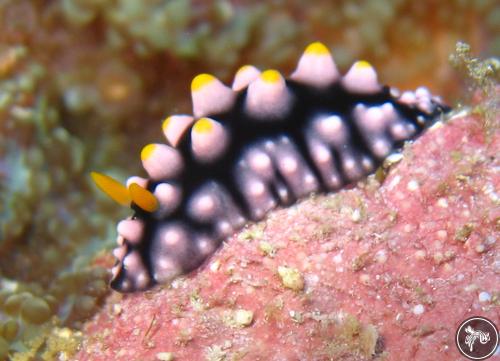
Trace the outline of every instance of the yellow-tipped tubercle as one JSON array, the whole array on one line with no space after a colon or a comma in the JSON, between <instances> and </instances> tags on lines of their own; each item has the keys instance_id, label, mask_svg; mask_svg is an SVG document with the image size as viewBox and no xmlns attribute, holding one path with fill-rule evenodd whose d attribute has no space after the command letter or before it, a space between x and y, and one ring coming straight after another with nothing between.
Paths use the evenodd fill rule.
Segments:
<instances>
[{"instance_id":1,"label":"yellow-tipped tubercle","mask_svg":"<svg viewBox=\"0 0 500 361\"><path fill-rule=\"evenodd\" d=\"M191 89L193 92L198 91L198 90L215 81L216 81L216 79L213 75L204 73L200 74L193 78L191 85Z\"/></svg>"},{"instance_id":2,"label":"yellow-tipped tubercle","mask_svg":"<svg viewBox=\"0 0 500 361\"><path fill-rule=\"evenodd\" d=\"M237 74L243 73L243 72L247 71L252 68L252 65L246 64L248 65L244 65L239 68L236 73Z\"/></svg>"},{"instance_id":3,"label":"yellow-tipped tubercle","mask_svg":"<svg viewBox=\"0 0 500 361\"><path fill-rule=\"evenodd\" d=\"M372 66L369 62L364 60L360 60L355 63L355 67L359 69L365 69L372 68Z\"/></svg>"},{"instance_id":4,"label":"yellow-tipped tubercle","mask_svg":"<svg viewBox=\"0 0 500 361\"><path fill-rule=\"evenodd\" d=\"M112 178L106 175L96 172L91 172L91 177L96 185L102 191L112 199L118 203L125 206L129 206L131 201L128 189L123 185L119 182Z\"/></svg>"},{"instance_id":5,"label":"yellow-tipped tubercle","mask_svg":"<svg viewBox=\"0 0 500 361\"><path fill-rule=\"evenodd\" d=\"M166 131L170 123L171 119L171 117L169 116L163 121L162 126L162 130L165 131Z\"/></svg>"},{"instance_id":6,"label":"yellow-tipped tubercle","mask_svg":"<svg viewBox=\"0 0 500 361\"><path fill-rule=\"evenodd\" d=\"M141 160L145 161L145 160L149 159L154 152L156 147L156 144L148 144L142 149L141 154Z\"/></svg>"},{"instance_id":7,"label":"yellow-tipped tubercle","mask_svg":"<svg viewBox=\"0 0 500 361\"><path fill-rule=\"evenodd\" d=\"M328 49L323 43L319 42L314 42L307 46L304 52L307 54L316 55L325 55L330 54L329 50Z\"/></svg>"},{"instance_id":8,"label":"yellow-tipped tubercle","mask_svg":"<svg viewBox=\"0 0 500 361\"><path fill-rule=\"evenodd\" d=\"M272 69L270 69L261 73L261 79L266 82L271 83L275 83L279 82L282 78L281 74L276 70Z\"/></svg>"},{"instance_id":9,"label":"yellow-tipped tubercle","mask_svg":"<svg viewBox=\"0 0 500 361\"><path fill-rule=\"evenodd\" d=\"M137 205L140 208L148 212L153 212L158 209L159 205L158 201L154 195L149 191L136 183L130 183L128 190L133 203Z\"/></svg>"},{"instance_id":10,"label":"yellow-tipped tubercle","mask_svg":"<svg viewBox=\"0 0 500 361\"><path fill-rule=\"evenodd\" d=\"M198 133L208 133L212 131L213 125L211 120L207 118L200 118L194 125L192 130Z\"/></svg>"}]
</instances>

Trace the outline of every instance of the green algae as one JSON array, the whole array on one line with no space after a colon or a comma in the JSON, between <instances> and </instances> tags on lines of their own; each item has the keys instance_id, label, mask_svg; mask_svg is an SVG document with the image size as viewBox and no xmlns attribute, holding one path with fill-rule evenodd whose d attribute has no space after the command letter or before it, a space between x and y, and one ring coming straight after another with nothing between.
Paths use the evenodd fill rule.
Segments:
<instances>
[{"instance_id":1,"label":"green algae","mask_svg":"<svg viewBox=\"0 0 500 361\"><path fill-rule=\"evenodd\" d=\"M21 352L16 352L10 356L10 361L28 361L35 360L52 361L57 359L62 360L70 360L77 352L82 336L81 332L75 332L68 328L63 328L53 325L50 327L45 327L37 331L26 344L26 349Z\"/></svg>"},{"instance_id":2,"label":"green algae","mask_svg":"<svg viewBox=\"0 0 500 361\"><path fill-rule=\"evenodd\" d=\"M477 58L472 55L471 47L469 44L462 42L457 42L455 52L450 57L450 61L453 66L467 70L467 76L472 82L472 86L474 90L480 90L485 96L491 96L496 85L500 80L500 60L494 57L483 60Z\"/></svg>"},{"instance_id":3,"label":"green algae","mask_svg":"<svg viewBox=\"0 0 500 361\"><path fill-rule=\"evenodd\" d=\"M9 344L4 338L0 337L0 360L2 360L2 361L7 359L9 352Z\"/></svg>"},{"instance_id":4,"label":"green algae","mask_svg":"<svg viewBox=\"0 0 500 361\"><path fill-rule=\"evenodd\" d=\"M35 324L42 324L46 322L51 318L52 312L48 304L44 299L36 297L30 297L23 301L20 307L20 314L22 318L28 322Z\"/></svg>"},{"instance_id":5,"label":"green algae","mask_svg":"<svg viewBox=\"0 0 500 361\"><path fill-rule=\"evenodd\" d=\"M309 4L298 1L269 3L265 2L243 3L222 0L204 3L187 0L164 1L152 0L138 2L131 0L94 0L90 1L74 0L60 0L55 2L54 11L65 19L68 28L87 29L98 23L102 27L104 47L113 51L130 50L143 59L167 51L175 57L196 61L224 76L228 75L241 60L242 54L259 65L274 66L286 63L295 57L305 43L317 38L330 39L337 61L343 69L363 54L388 65L382 72L392 80L397 76L392 74L394 61L401 65L413 56L414 62L413 67L397 74L398 79L409 78L424 70L431 70L438 62L436 55L428 51L428 40L435 33L441 36L444 31L451 44L463 33L468 38L473 37L466 30L485 16L488 20L481 23L481 33L492 38L491 44L499 43L496 20L500 7L492 1L468 2L453 1L436 3L427 1L417 3L407 0L386 0L374 2L356 2L345 0L334 3L325 0ZM399 49L403 58L399 60L394 59L394 48ZM469 16L454 16L458 13Z\"/></svg>"},{"instance_id":6,"label":"green algae","mask_svg":"<svg viewBox=\"0 0 500 361\"><path fill-rule=\"evenodd\" d=\"M33 58L29 48L17 45L4 48L0 52L0 92L2 96L0 111L0 252L2 257L0 287L0 321L2 337L8 344L11 359L30 359L31 355L39 355L50 351L50 340L55 338L50 332L52 319L58 325L70 325L74 327L96 310L101 299L108 291L106 286L107 272L85 269L95 255L92 245L101 249L107 226L106 221L89 215L92 209L104 211L106 203L89 202L85 192L90 189L86 178L89 156L83 142L62 126L60 110L56 106L48 86L48 69ZM86 224L71 219L88 219ZM47 360L54 359L44 355Z\"/></svg>"},{"instance_id":7,"label":"green algae","mask_svg":"<svg viewBox=\"0 0 500 361\"><path fill-rule=\"evenodd\" d=\"M361 323L355 316L348 314L336 325L336 329L335 338L329 342L325 348L326 353L330 358L335 359L345 357L348 355L356 355L358 359L370 359L379 353L377 349L377 345L379 340L379 335L377 330L374 325Z\"/></svg>"},{"instance_id":8,"label":"green algae","mask_svg":"<svg viewBox=\"0 0 500 361\"><path fill-rule=\"evenodd\" d=\"M238 58L238 50L250 41L250 36L256 28L263 9L262 5L248 6L242 9L226 1L217 1L205 4L198 4L198 11L193 11L193 1L185 0L164 1L152 0L138 2L131 0L107 1L95 1L85 2L78 0L62 0L60 4L62 13L71 25L78 26L88 26L99 18L105 19L106 36L107 44L112 50L121 50L130 47L138 56L145 57L166 50L178 57L188 59L202 58L209 63L218 64L223 66L234 65ZM210 22L203 21L209 16Z\"/></svg>"},{"instance_id":9,"label":"green algae","mask_svg":"<svg viewBox=\"0 0 500 361\"><path fill-rule=\"evenodd\" d=\"M455 53L451 54L449 59L451 64L457 69L465 74L466 79L469 83L469 89L471 93L475 93L479 92L482 98L480 102L472 109L472 113L480 116L483 120L483 127L488 138L500 128L500 123L498 122L497 115L500 109L500 102L498 94L498 86L500 82L500 60L497 56L485 59L480 59L473 56L471 46L464 42L457 42L456 46ZM495 11L500 12L500 8Z\"/></svg>"}]
</instances>

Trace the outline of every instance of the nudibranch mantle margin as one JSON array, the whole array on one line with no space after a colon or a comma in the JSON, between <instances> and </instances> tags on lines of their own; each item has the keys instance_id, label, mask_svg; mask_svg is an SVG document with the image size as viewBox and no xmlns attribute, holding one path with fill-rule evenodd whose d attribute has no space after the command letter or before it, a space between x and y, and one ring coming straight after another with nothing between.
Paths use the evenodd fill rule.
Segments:
<instances>
[{"instance_id":1,"label":"nudibranch mantle margin","mask_svg":"<svg viewBox=\"0 0 500 361\"><path fill-rule=\"evenodd\" d=\"M103 191L120 204L130 204L134 215L118 223L118 247L112 252L118 261L112 270L111 288L120 292L143 291L196 269L217 250L221 242L250 221L259 221L272 209L278 206L287 206L312 193L336 191L346 184L355 182L375 170L387 156L418 135L439 115L449 110L439 97L434 96L424 87L400 93L396 89L380 85L374 68L367 61L357 61L344 76L340 74L327 47L317 41L307 47L290 77L286 79L276 70L261 71L250 65L243 66L236 74L232 86L228 87L210 74L199 74L191 83L193 115L173 115L164 120L162 128L167 144L149 144L141 151L141 161L149 178L131 177L125 186L105 175L92 172L92 178Z\"/></svg>"}]
</instances>

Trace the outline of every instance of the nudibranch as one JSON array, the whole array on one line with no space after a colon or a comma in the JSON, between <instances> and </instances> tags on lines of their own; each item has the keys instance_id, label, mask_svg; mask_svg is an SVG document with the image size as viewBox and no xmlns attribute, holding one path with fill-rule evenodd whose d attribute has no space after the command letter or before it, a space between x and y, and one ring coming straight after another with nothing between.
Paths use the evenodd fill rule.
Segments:
<instances>
[{"instance_id":1,"label":"nudibranch","mask_svg":"<svg viewBox=\"0 0 500 361\"><path fill-rule=\"evenodd\" d=\"M131 206L135 214L117 224L117 247L113 253L118 261L112 270L111 288L120 292L142 291L194 270L216 251L222 241L249 222L261 220L269 211L278 206L287 206L312 193L336 191L345 185L359 180L375 170L388 155L401 147L405 141L415 138L438 116L450 109L425 88L399 93L396 89L380 85L374 68L367 61L357 61L344 76L340 74L327 47L317 41L306 48L294 72L286 79L276 70L261 71L252 65L243 66L236 74L230 88L210 74L199 74L191 83L193 115L170 115L162 124L166 144L148 144L141 151L141 160L148 177L130 177L125 185L101 173L91 173L98 187L120 204Z\"/></svg>"}]
</instances>

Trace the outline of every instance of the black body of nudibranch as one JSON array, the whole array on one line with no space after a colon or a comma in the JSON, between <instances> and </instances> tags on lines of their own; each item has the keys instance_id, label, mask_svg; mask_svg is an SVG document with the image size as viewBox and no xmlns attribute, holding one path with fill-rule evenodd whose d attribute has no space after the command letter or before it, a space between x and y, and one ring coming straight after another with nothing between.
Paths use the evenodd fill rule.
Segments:
<instances>
[{"instance_id":1,"label":"black body of nudibranch","mask_svg":"<svg viewBox=\"0 0 500 361\"><path fill-rule=\"evenodd\" d=\"M196 269L216 250L222 241L250 221L260 220L275 207L289 205L313 192L331 192L364 177L375 170L388 155L402 146L405 141L416 137L440 114L449 109L424 88L400 94L395 90L379 84L375 70L365 61L356 62L344 76L340 75L327 48L318 42L307 47L290 79L285 79L275 70L260 71L251 65L238 70L231 89L209 74L201 74L194 78L192 84L193 115L172 115L162 125L167 144L149 144L142 150L141 159L149 178L131 177L127 183L128 188L111 196L123 203L131 202L135 215L118 223L118 247L113 251L118 262L113 269L112 288L121 292L142 291Z\"/></svg>"}]
</instances>

